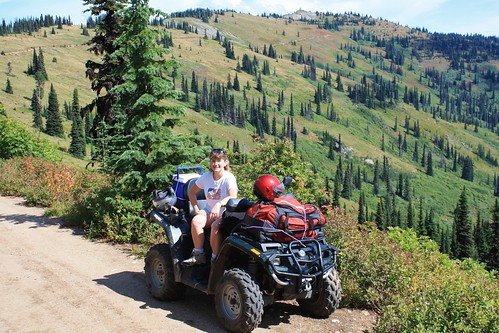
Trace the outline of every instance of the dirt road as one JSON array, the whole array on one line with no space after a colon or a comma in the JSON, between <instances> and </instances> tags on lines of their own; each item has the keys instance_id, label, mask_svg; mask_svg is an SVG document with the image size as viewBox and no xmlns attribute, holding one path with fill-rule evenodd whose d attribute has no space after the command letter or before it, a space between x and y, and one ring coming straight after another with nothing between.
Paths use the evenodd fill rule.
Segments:
<instances>
[{"instance_id":1,"label":"dirt road","mask_svg":"<svg viewBox=\"0 0 499 333\"><path fill-rule=\"evenodd\" d=\"M61 227L60 221L43 217L43 209L25 206L22 199L0 196L0 332L178 332L225 332L216 317L213 298L197 291L189 290L183 300L172 302L158 302L149 295L144 283L143 260L127 253L122 248L101 242L93 242L84 238L80 230ZM296 304L288 301L266 308L262 323L254 332L359 332L372 328L375 317L366 311L339 309L329 319L321 320L300 316Z\"/></svg>"}]
</instances>

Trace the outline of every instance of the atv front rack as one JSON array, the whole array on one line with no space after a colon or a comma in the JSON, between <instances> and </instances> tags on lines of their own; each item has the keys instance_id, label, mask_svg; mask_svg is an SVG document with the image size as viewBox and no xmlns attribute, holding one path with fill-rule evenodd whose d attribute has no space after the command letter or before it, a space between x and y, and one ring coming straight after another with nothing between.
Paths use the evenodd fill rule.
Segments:
<instances>
[{"instance_id":1,"label":"atv front rack","mask_svg":"<svg viewBox=\"0 0 499 333\"><path fill-rule=\"evenodd\" d=\"M313 281L320 277L321 279L326 276L335 265L337 249L335 247L322 243L318 240L314 239L294 241L288 243L261 243L261 247L267 257L267 261L270 265L271 274L275 282L282 286L288 286L290 280L297 279L300 281Z\"/></svg>"}]
</instances>

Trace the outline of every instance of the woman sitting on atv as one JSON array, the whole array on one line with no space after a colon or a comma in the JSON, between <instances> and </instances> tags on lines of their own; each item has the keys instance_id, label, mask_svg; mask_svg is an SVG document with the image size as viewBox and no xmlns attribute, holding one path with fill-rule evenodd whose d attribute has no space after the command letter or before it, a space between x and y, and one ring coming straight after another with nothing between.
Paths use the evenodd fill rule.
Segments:
<instances>
[{"instance_id":1,"label":"woman sitting on atv","mask_svg":"<svg viewBox=\"0 0 499 333\"><path fill-rule=\"evenodd\" d=\"M228 157L223 149L213 149L209 155L210 161L210 171L201 175L190 189L188 195L190 201L196 214L193 218L191 224L191 231L194 247L191 257L182 262L186 265L206 264L206 259L203 246L204 242L204 228L211 228L210 239L210 243L212 251L212 261L216 258L221 242L220 235L218 231L224 207L229 199L237 197L238 188L235 176L229 171L230 169ZM201 188L204 191L207 202L206 206L201 210L198 205L196 195Z\"/></svg>"}]
</instances>

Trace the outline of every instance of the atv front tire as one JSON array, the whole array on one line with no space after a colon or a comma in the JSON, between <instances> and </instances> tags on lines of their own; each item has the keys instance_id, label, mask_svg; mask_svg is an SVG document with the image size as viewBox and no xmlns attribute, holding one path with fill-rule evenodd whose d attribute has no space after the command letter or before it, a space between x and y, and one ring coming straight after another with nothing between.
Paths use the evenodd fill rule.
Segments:
<instances>
[{"instance_id":1,"label":"atv front tire","mask_svg":"<svg viewBox=\"0 0 499 333\"><path fill-rule=\"evenodd\" d=\"M317 318L327 318L338 308L341 298L341 282L338 273L334 267L331 272L323 279L323 284L321 290L315 294L309 299L298 299L299 307L304 313Z\"/></svg>"},{"instance_id":2,"label":"atv front tire","mask_svg":"<svg viewBox=\"0 0 499 333\"><path fill-rule=\"evenodd\" d=\"M261 321L263 313L263 307L264 303L262 293L259 287L249 274L236 268L225 271L218 284L215 293L215 304L218 318L228 331L241 333L245 332L249 332L256 328Z\"/></svg>"},{"instance_id":3,"label":"atv front tire","mask_svg":"<svg viewBox=\"0 0 499 333\"><path fill-rule=\"evenodd\" d=\"M169 245L165 244L158 244L150 248L145 258L145 272L146 284L151 295L155 298L161 300L173 300L181 298L185 291L186 287L184 284L179 283L174 280L173 262Z\"/></svg>"}]
</instances>

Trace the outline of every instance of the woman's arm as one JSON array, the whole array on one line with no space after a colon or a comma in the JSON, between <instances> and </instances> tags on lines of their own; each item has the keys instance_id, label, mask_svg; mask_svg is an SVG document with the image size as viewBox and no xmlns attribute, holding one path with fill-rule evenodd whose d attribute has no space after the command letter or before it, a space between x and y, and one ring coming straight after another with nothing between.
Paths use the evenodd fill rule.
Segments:
<instances>
[{"instance_id":1,"label":"woman's arm","mask_svg":"<svg viewBox=\"0 0 499 333\"><path fill-rule=\"evenodd\" d=\"M200 210L198 206L197 199L197 193L201 190L197 184L196 186L195 182L192 187L189 189L188 196L190 202L194 210L195 214L198 214Z\"/></svg>"}]
</instances>

